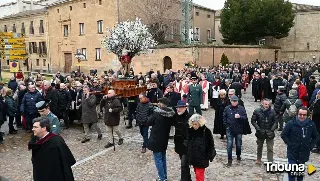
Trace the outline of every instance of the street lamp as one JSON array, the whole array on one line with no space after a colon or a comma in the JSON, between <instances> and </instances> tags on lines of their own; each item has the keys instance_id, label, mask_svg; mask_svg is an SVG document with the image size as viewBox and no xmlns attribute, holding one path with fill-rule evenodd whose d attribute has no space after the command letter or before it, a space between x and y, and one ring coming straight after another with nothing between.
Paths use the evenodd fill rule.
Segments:
<instances>
[{"instance_id":1,"label":"street lamp","mask_svg":"<svg viewBox=\"0 0 320 181\"><path fill-rule=\"evenodd\" d=\"M77 58L79 66L78 72L79 71L80 73L80 66L81 60L85 60L85 55L83 55L83 54L79 52L73 56L75 56L75 58Z\"/></svg>"},{"instance_id":2,"label":"street lamp","mask_svg":"<svg viewBox=\"0 0 320 181\"><path fill-rule=\"evenodd\" d=\"M313 57L313 61L315 64L316 57L314 54L313 56L312 59Z\"/></svg>"}]
</instances>

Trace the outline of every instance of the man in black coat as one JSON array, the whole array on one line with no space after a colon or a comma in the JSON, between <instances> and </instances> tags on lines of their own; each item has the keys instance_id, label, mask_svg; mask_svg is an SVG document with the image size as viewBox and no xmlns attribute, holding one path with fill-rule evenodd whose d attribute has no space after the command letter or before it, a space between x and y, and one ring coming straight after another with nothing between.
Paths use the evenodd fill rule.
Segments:
<instances>
[{"instance_id":1,"label":"man in black coat","mask_svg":"<svg viewBox=\"0 0 320 181\"><path fill-rule=\"evenodd\" d=\"M34 136L31 140L28 145L29 150L32 150L32 154L33 174L34 181L56 181L60 180L67 181L74 181L74 179L72 171L71 166L75 164L76 160L68 147L64 141L63 138L57 135L50 132L50 120L46 117L39 117L34 120L33 128Z\"/></svg>"},{"instance_id":2,"label":"man in black coat","mask_svg":"<svg viewBox=\"0 0 320 181\"><path fill-rule=\"evenodd\" d=\"M70 107L72 101L70 92L66 89L66 87L64 83L62 83L60 84L59 95L59 110L61 118L63 118L66 129L70 128L69 127L69 122L68 111Z\"/></svg>"},{"instance_id":3,"label":"man in black coat","mask_svg":"<svg viewBox=\"0 0 320 181\"><path fill-rule=\"evenodd\" d=\"M262 93L261 81L258 74L256 74L252 80L252 97L253 95L256 103L258 101L256 100L261 100L261 91Z\"/></svg>"},{"instance_id":4,"label":"man in black coat","mask_svg":"<svg viewBox=\"0 0 320 181\"><path fill-rule=\"evenodd\" d=\"M275 133L274 132L277 127L277 123L275 111L270 107L272 102L268 99L264 99L260 108L254 110L251 120L252 125L254 126L256 130L257 144L257 158L256 162L257 164L261 164L262 154L264 141L266 140L267 148L267 156L268 162L273 162L273 150Z\"/></svg>"},{"instance_id":5,"label":"man in black coat","mask_svg":"<svg viewBox=\"0 0 320 181\"><path fill-rule=\"evenodd\" d=\"M59 117L60 116L59 107L59 94L57 90L53 87L52 87L50 82L48 81L44 81L44 88L43 95L44 99L50 100L51 101L49 105L50 109L51 112L55 115Z\"/></svg>"},{"instance_id":6,"label":"man in black coat","mask_svg":"<svg viewBox=\"0 0 320 181\"><path fill-rule=\"evenodd\" d=\"M148 135L149 127L147 124L148 119L153 113L153 106L148 99L145 92L144 92L139 95L139 102L136 109L136 121L139 126L141 136L143 137L143 143L141 153L146 153L146 150L148 142Z\"/></svg>"},{"instance_id":7,"label":"man in black coat","mask_svg":"<svg viewBox=\"0 0 320 181\"><path fill-rule=\"evenodd\" d=\"M151 103L155 104L158 103L158 100L163 97L163 93L158 87L158 85L156 81L152 81L154 82L151 82L151 89L147 94L147 96Z\"/></svg>"},{"instance_id":8,"label":"man in black coat","mask_svg":"<svg viewBox=\"0 0 320 181\"><path fill-rule=\"evenodd\" d=\"M317 82L318 81L316 81L314 76L310 76L309 79L310 80L308 85L306 86L307 88L309 99L310 100L312 96L314 89L315 91L315 86Z\"/></svg>"},{"instance_id":9,"label":"man in black coat","mask_svg":"<svg viewBox=\"0 0 320 181\"><path fill-rule=\"evenodd\" d=\"M262 73L261 76L261 85L262 95L262 99L266 98L268 99L272 99L272 92L271 88L270 79L264 75L266 74L264 73Z\"/></svg>"},{"instance_id":10,"label":"man in black coat","mask_svg":"<svg viewBox=\"0 0 320 181\"><path fill-rule=\"evenodd\" d=\"M158 107L154 111L153 115L148 119L147 124L147 125L152 126L147 148L152 151L154 156L155 162L158 171L159 181L163 181L167 179L166 153L169 137L170 128L173 122L173 117L175 113L173 109L167 107L169 104L169 100L166 98L159 99Z\"/></svg>"},{"instance_id":11,"label":"man in black coat","mask_svg":"<svg viewBox=\"0 0 320 181\"><path fill-rule=\"evenodd\" d=\"M187 109L187 105L183 100L179 100L176 107L177 112L174 118L175 133L174 137L175 151L179 155L181 162L181 180L184 181L191 181L191 178L189 164L189 160L187 156L187 149L188 131L189 125L188 121L191 116L188 112Z\"/></svg>"},{"instance_id":12,"label":"man in black coat","mask_svg":"<svg viewBox=\"0 0 320 181\"><path fill-rule=\"evenodd\" d=\"M234 82L231 84L230 89L234 89L235 91L235 95L239 98L243 97L242 96L241 90L245 88L243 86L240 82L240 79L238 78L236 78Z\"/></svg>"},{"instance_id":13,"label":"man in black coat","mask_svg":"<svg viewBox=\"0 0 320 181\"><path fill-rule=\"evenodd\" d=\"M283 118L283 114L281 111L280 113L281 109L281 108L287 98L286 94L285 93L286 91L284 86L279 86L278 88L277 95L275 101L274 108L276 115L277 122L279 123L279 127L278 131L282 131L283 127L283 121L282 116Z\"/></svg>"}]
</instances>

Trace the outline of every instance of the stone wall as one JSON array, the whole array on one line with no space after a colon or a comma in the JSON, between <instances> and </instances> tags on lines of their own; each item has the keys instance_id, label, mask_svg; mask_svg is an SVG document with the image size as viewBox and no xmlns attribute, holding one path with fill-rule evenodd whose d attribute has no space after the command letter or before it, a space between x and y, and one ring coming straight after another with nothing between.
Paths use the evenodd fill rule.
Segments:
<instances>
[{"instance_id":1,"label":"stone wall","mask_svg":"<svg viewBox=\"0 0 320 181\"><path fill-rule=\"evenodd\" d=\"M169 56L172 61L172 69L176 70L184 68L185 64L191 61L195 61L197 65L202 66L206 66L219 65L222 54L225 53L228 57L231 62L238 62L242 64L251 62L257 59L264 61L274 61L275 53L275 49L267 49L256 47L188 47L186 48L169 48L155 49L149 53L134 57L133 61L132 66L135 72L140 72L145 73L151 69L156 70L160 70L160 72L164 72L164 57Z\"/></svg>"},{"instance_id":2,"label":"stone wall","mask_svg":"<svg viewBox=\"0 0 320 181\"><path fill-rule=\"evenodd\" d=\"M243 64L245 63L249 63L258 59L262 61L274 61L275 55L275 49L267 49L256 47L251 47L253 48L247 47L239 48L235 48L229 47L231 48L225 47L227 48L215 48L214 55L214 65L218 65L220 63L221 57L223 53L228 57L229 61ZM280 50L279 53L280 55Z\"/></svg>"},{"instance_id":3,"label":"stone wall","mask_svg":"<svg viewBox=\"0 0 320 181\"><path fill-rule=\"evenodd\" d=\"M299 12L297 13L294 21L295 25L290 31L288 37L280 39L268 38L267 43L271 45L281 46L282 50L280 51L282 52L280 58L281 61L300 61L302 62L313 61L313 55L317 56L316 57L316 62L320 61L320 26L318 22L320 21L320 11L312 11L308 12Z\"/></svg>"}]
</instances>

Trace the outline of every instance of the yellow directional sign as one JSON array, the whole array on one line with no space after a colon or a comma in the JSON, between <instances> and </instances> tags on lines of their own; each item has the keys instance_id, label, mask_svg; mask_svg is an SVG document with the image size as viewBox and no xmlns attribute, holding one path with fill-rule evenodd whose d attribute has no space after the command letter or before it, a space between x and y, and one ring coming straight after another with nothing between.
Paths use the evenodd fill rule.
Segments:
<instances>
[{"instance_id":1,"label":"yellow directional sign","mask_svg":"<svg viewBox=\"0 0 320 181\"><path fill-rule=\"evenodd\" d=\"M25 50L26 46L25 44L9 44L11 45L5 44L7 45L4 44L2 45L0 45L0 50L3 49L13 49L24 48Z\"/></svg>"},{"instance_id":2,"label":"yellow directional sign","mask_svg":"<svg viewBox=\"0 0 320 181\"><path fill-rule=\"evenodd\" d=\"M26 50L1 50L0 52L4 55L25 55L27 53Z\"/></svg>"},{"instance_id":3,"label":"yellow directional sign","mask_svg":"<svg viewBox=\"0 0 320 181\"><path fill-rule=\"evenodd\" d=\"M23 38L15 38L9 39L11 38L7 39L9 38L0 38L0 42L1 44L6 43L25 43L25 39Z\"/></svg>"},{"instance_id":4,"label":"yellow directional sign","mask_svg":"<svg viewBox=\"0 0 320 181\"><path fill-rule=\"evenodd\" d=\"M3 38L23 38L26 36L22 33L12 33L4 32L0 32L0 37Z\"/></svg>"},{"instance_id":5,"label":"yellow directional sign","mask_svg":"<svg viewBox=\"0 0 320 181\"><path fill-rule=\"evenodd\" d=\"M2 59L5 60L25 60L27 57L24 55L13 55L11 56L2 56Z\"/></svg>"}]
</instances>

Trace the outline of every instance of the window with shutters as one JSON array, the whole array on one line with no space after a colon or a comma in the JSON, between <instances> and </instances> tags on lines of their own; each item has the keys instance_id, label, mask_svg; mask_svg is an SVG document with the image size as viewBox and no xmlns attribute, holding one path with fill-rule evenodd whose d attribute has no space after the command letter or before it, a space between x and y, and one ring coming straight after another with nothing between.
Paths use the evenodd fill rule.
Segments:
<instances>
[{"instance_id":1,"label":"window with shutters","mask_svg":"<svg viewBox=\"0 0 320 181\"><path fill-rule=\"evenodd\" d=\"M40 20L40 23L39 32L41 34L45 33L44 32L43 20Z\"/></svg>"},{"instance_id":2,"label":"window with shutters","mask_svg":"<svg viewBox=\"0 0 320 181\"><path fill-rule=\"evenodd\" d=\"M101 20L97 21L98 34L99 33L103 33L103 22L104 21Z\"/></svg>"},{"instance_id":3,"label":"window with shutters","mask_svg":"<svg viewBox=\"0 0 320 181\"><path fill-rule=\"evenodd\" d=\"M36 42L32 42L32 53L37 53L38 52L37 47L37 43Z\"/></svg>"},{"instance_id":4,"label":"window with shutters","mask_svg":"<svg viewBox=\"0 0 320 181\"><path fill-rule=\"evenodd\" d=\"M96 61L101 61L101 49L100 48L96 48Z\"/></svg>"},{"instance_id":5,"label":"window with shutters","mask_svg":"<svg viewBox=\"0 0 320 181\"><path fill-rule=\"evenodd\" d=\"M84 29L84 23L79 23L80 35L84 35L85 34Z\"/></svg>"},{"instance_id":6,"label":"window with shutters","mask_svg":"<svg viewBox=\"0 0 320 181\"><path fill-rule=\"evenodd\" d=\"M84 56L85 56L85 60L82 61L88 60L87 59L87 55L86 48L82 48L81 51Z\"/></svg>"},{"instance_id":7,"label":"window with shutters","mask_svg":"<svg viewBox=\"0 0 320 181\"><path fill-rule=\"evenodd\" d=\"M68 25L65 25L63 26L64 30L64 37L68 37Z\"/></svg>"},{"instance_id":8,"label":"window with shutters","mask_svg":"<svg viewBox=\"0 0 320 181\"><path fill-rule=\"evenodd\" d=\"M4 25L4 32L7 32L7 25Z\"/></svg>"},{"instance_id":9,"label":"window with shutters","mask_svg":"<svg viewBox=\"0 0 320 181\"><path fill-rule=\"evenodd\" d=\"M46 55L47 53L46 42L39 42L39 54L43 54Z\"/></svg>"},{"instance_id":10,"label":"window with shutters","mask_svg":"<svg viewBox=\"0 0 320 181\"><path fill-rule=\"evenodd\" d=\"M25 26L23 22L21 28L21 33L25 33Z\"/></svg>"},{"instance_id":11,"label":"window with shutters","mask_svg":"<svg viewBox=\"0 0 320 181\"><path fill-rule=\"evenodd\" d=\"M34 34L34 32L33 21L30 21L29 34Z\"/></svg>"},{"instance_id":12,"label":"window with shutters","mask_svg":"<svg viewBox=\"0 0 320 181\"><path fill-rule=\"evenodd\" d=\"M33 53L32 48L32 42L29 42L29 54L32 54Z\"/></svg>"},{"instance_id":13,"label":"window with shutters","mask_svg":"<svg viewBox=\"0 0 320 181\"><path fill-rule=\"evenodd\" d=\"M16 25L14 24L13 23L12 32L16 33Z\"/></svg>"}]
</instances>

